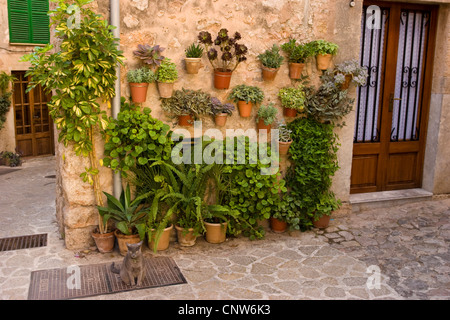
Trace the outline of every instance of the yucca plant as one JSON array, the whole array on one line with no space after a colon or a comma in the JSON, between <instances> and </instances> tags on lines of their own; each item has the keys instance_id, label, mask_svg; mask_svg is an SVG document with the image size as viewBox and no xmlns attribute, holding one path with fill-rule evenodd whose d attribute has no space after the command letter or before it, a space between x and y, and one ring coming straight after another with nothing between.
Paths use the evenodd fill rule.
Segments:
<instances>
[{"instance_id":1,"label":"yucca plant","mask_svg":"<svg viewBox=\"0 0 450 320\"><path fill-rule=\"evenodd\" d=\"M203 54L204 50L199 44L193 43L185 50L186 57L189 58L201 58Z\"/></svg>"}]
</instances>

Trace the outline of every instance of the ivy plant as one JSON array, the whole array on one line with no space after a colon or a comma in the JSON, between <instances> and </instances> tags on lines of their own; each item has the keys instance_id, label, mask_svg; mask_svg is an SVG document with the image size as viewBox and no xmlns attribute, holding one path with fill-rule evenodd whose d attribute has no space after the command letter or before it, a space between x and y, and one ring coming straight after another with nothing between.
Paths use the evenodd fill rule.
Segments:
<instances>
[{"instance_id":1,"label":"ivy plant","mask_svg":"<svg viewBox=\"0 0 450 320\"><path fill-rule=\"evenodd\" d=\"M146 165L149 161L166 160L170 159L173 142L170 137L170 126L156 119L151 116L151 109L145 107L142 112L140 108L128 103L122 97L122 108L116 119L109 119L109 124L105 131L107 140L105 144L105 157L102 164L116 171L120 171L123 176L127 176L127 172L133 167L137 165Z\"/></svg>"},{"instance_id":2,"label":"ivy plant","mask_svg":"<svg viewBox=\"0 0 450 320\"><path fill-rule=\"evenodd\" d=\"M108 120L106 112L102 110L99 103L100 99L108 103L115 95L114 85L116 80L116 66L123 63L124 58L121 51L117 50L117 41L111 32L114 27L109 25L107 21L87 7L92 0L74 0L70 1L58 0L58 6L50 12L51 24L55 26L55 36L62 40L58 50L51 44L35 49L33 53L25 55L21 61L28 61L31 65L26 75L32 77L28 90L40 85L48 92L53 91L52 99L48 104L50 114L59 131L59 141L64 143L65 147L71 145L78 156L89 157L90 165L82 175L83 181L93 184L98 206L103 206L103 202L98 174L98 163L94 143L94 136L96 132L106 129L108 125ZM75 11L80 14L80 23L75 28L67 23L74 18L68 11L69 5L76 5L80 10ZM99 218L99 232L104 233L106 229Z\"/></svg>"}]
</instances>

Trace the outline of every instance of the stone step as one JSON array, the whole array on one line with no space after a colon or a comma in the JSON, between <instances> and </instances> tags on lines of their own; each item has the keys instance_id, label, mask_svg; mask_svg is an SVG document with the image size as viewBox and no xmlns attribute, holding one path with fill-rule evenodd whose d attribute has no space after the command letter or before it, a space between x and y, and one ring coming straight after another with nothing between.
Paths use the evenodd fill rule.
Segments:
<instances>
[{"instance_id":1,"label":"stone step","mask_svg":"<svg viewBox=\"0 0 450 320\"><path fill-rule=\"evenodd\" d=\"M354 194L350 195L350 202L353 212L358 212L363 210L367 210L379 208L383 208L392 206L396 206L420 201L427 201L432 200L432 193L423 189L417 188L415 189L399 190L391 191L387 191L368 193Z\"/></svg>"}]
</instances>

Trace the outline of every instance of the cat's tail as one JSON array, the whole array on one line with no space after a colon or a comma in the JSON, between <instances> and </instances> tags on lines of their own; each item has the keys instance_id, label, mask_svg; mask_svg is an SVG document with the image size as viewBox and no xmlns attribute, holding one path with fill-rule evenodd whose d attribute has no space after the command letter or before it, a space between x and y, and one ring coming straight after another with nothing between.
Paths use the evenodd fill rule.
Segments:
<instances>
[{"instance_id":1,"label":"cat's tail","mask_svg":"<svg viewBox=\"0 0 450 320\"><path fill-rule=\"evenodd\" d=\"M118 274L120 274L120 268L118 268L116 267L114 262L113 262L110 269L111 269L111 272Z\"/></svg>"}]
</instances>

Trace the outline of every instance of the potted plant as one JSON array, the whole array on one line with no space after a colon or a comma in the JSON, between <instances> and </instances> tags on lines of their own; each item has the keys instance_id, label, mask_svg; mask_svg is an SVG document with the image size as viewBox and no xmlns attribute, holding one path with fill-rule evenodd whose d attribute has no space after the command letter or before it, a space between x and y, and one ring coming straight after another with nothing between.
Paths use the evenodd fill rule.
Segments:
<instances>
[{"instance_id":1,"label":"potted plant","mask_svg":"<svg viewBox=\"0 0 450 320\"><path fill-rule=\"evenodd\" d=\"M332 57L337 54L338 49L338 45L328 41L324 40L317 40L310 43L312 47L316 56L317 68L319 70L326 70L330 67L331 63Z\"/></svg>"},{"instance_id":2,"label":"potted plant","mask_svg":"<svg viewBox=\"0 0 450 320\"><path fill-rule=\"evenodd\" d=\"M274 121L277 115L278 111L276 107L275 107L273 103L268 104L270 105L263 105L259 108L256 119L258 128L258 130L267 130L267 134L269 134L271 130L272 124Z\"/></svg>"},{"instance_id":3,"label":"potted plant","mask_svg":"<svg viewBox=\"0 0 450 320\"><path fill-rule=\"evenodd\" d=\"M156 77L153 71L146 67L142 67L142 68L131 70L127 73L127 79L129 83L130 87L132 101L136 103L141 103L146 101L147 92L149 84L155 81Z\"/></svg>"},{"instance_id":4,"label":"potted plant","mask_svg":"<svg viewBox=\"0 0 450 320\"><path fill-rule=\"evenodd\" d=\"M281 46L282 50L287 54L289 63L289 74L291 79L301 79L301 75L305 65L306 59L314 54L312 47L309 43L305 44L298 44L294 38L285 43Z\"/></svg>"},{"instance_id":5,"label":"potted plant","mask_svg":"<svg viewBox=\"0 0 450 320\"><path fill-rule=\"evenodd\" d=\"M264 53L260 54L256 57L261 61L262 67L262 74L263 80L268 81L273 81L275 78L279 69L284 61L284 57L279 53L280 49L278 45L274 44L271 49L267 49Z\"/></svg>"},{"instance_id":6,"label":"potted plant","mask_svg":"<svg viewBox=\"0 0 450 320\"><path fill-rule=\"evenodd\" d=\"M239 112L241 117L251 117L252 105L254 104L261 103L264 99L264 92L259 88L255 86L251 86L243 84L234 87L231 92L228 99L233 101L238 104Z\"/></svg>"},{"instance_id":7,"label":"potted plant","mask_svg":"<svg viewBox=\"0 0 450 320\"><path fill-rule=\"evenodd\" d=\"M334 82L339 85L341 90L347 90L351 84L358 86L362 86L366 85L368 74L367 67L362 67L358 61L354 59L354 60L345 61L335 66L334 70L327 70L326 72L328 76L334 76Z\"/></svg>"},{"instance_id":8,"label":"potted plant","mask_svg":"<svg viewBox=\"0 0 450 320\"><path fill-rule=\"evenodd\" d=\"M144 239L145 235L145 219L148 213L147 209L141 204L146 195L141 196L131 201L131 193L129 185L127 185L126 189L122 190L119 200L112 195L104 192L107 198L107 207L97 206L98 210L104 224L104 226L109 219L114 219L116 229L114 233L118 240L120 255L126 255L127 249L126 243L137 243Z\"/></svg>"},{"instance_id":9,"label":"potted plant","mask_svg":"<svg viewBox=\"0 0 450 320\"><path fill-rule=\"evenodd\" d=\"M232 73L238 66L242 62L247 60L246 55L248 53L248 49L245 45L236 43L241 39L240 33L236 32L233 37L229 37L227 29L223 28L218 33L217 39L213 40L211 34L205 30L199 33L198 38L200 42L204 47L208 58L214 70L214 87L217 89L229 89Z\"/></svg>"},{"instance_id":10,"label":"potted plant","mask_svg":"<svg viewBox=\"0 0 450 320\"><path fill-rule=\"evenodd\" d=\"M178 78L178 73L175 62L174 64L169 58L165 58L161 63L156 72L156 78L159 92L161 98L170 98L173 93L173 87L174 83Z\"/></svg>"},{"instance_id":11,"label":"potted plant","mask_svg":"<svg viewBox=\"0 0 450 320\"><path fill-rule=\"evenodd\" d=\"M341 205L341 201L337 199L334 193L328 190L321 194L317 202L313 217L313 226L320 229L324 229L328 228L331 217L333 211L338 209Z\"/></svg>"},{"instance_id":12,"label":"potted plant","mask_svg":"<svg viewBox=\"0 0 450 320\"><path fill-rule=\"evenodd\" d=\"M11 167L16 167L21 165L22 163L22 161L20 157L20 154L16 152L12 152L4 151L0 153L0 164Z\"/></svg>"},{"instance_id":13,"label":"potted plant","mask_svg":"<svg viewBox=\"0 0 450 320\"><path fill-rule=\"evenodd\" d=\"M296 117L297 113L303 111L305 106L305 94L303 85L300 85L296 87L288 87L280 89L278 95L281 101L281 103L284 108L284 115L288 117Z\"/></svg>"},{"instance_id":14,"label":"potted plant","mask_svg":"<svg viewBox=\"0 0 450 320\"><path fill-rule=\"evenodd\" d=\"M308 115L317 121L325 123L330 123L341 126L345 125L345 123L339 124L337 123L353 110L354 99L348 97L348 93L346 90L342 91L339 84L335 82L335 77L333 73L326 73L321 77L322 83L317 90L314 86L304 86L305 98L305 109Z\"/></svg>"},{"instance_id":15,"label":"potted plant","mask_svg":"<svg viewBox=\"0 0 450 320\"><path fill-rule=\"evenodd\" d=\"M159 67L165 58L161 53L166 49L159 46L160 45L151 46L147 44L139 44L137 50L133 51L134 56L142 61L142 63L150 68L150 69L155 70Z\"/></svg>"},{"instance_id":16,"label":"potted plant","mask_svg":"<svg viewBox=\"0 0 450 320\"><path fill-rule=\"evenodd\" d=\"M211 95L201 90L193 90L182 88L182 90L175 90L172 97L163 100L161 106L163 110L179 118L178 124L181 126L192 126L194 121L200 115L212 114L211 107Z\"/></svg>"},{"instance_id":17,"label":"potted plant","mask_svg":"<svg viewBox=\"0 0 450 320\"><path fill-rule=\"evenodd\" d=\"M185 50L185 54L186 56L185 58L186 70L188 74L198 74L199 69L203 66L201 62L201 59L203 55L204 49L199 44L193 43Z\"/></svg>"},{"instance_id":18,"label":"potted plant","mask_svg":"<svg viewBox=\"0 0 450 320\"><path fill-rule=\"evenodd\" d=\"M292 131L286 127L288 126L284 123L284 122L282 123L278 123L278 127L277 128L279 131L279 154L282 155L287 155L288 152L291 145L293 141L291 135Z\"/></svg>"},{"instance_id":19,"label":"potted plant","mask_svg":"<svg viewBox=\"0 0 450 320\"><path fill-rule=\"evenodd\" d=\"M235 111L235 107L232 103L227 103L223 104L218 98L212 96L211 101L211 110L214 116L215 120L215 124L220 127L222 127L226 125L227 118L232 115L233 111Z\"/></svg>"}]
</instances>

